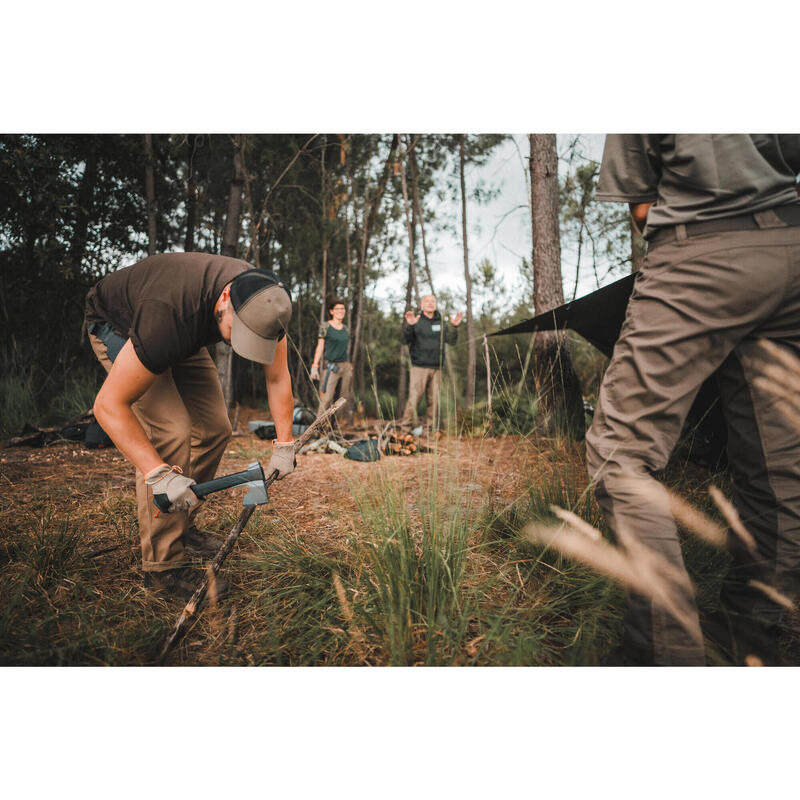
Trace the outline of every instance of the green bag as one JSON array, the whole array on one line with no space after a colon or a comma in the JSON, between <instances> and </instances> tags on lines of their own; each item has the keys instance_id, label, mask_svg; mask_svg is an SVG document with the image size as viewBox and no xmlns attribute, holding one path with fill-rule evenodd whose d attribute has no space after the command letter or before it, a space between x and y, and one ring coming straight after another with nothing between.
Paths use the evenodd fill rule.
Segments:
<instances>
[{"instance_id":1,"label":"green bag","mask_svg":"<svg viewBox=\"0 0 800 800\"><path fill-rule=\"evenodd\" d=\"M353 460L365 462L377 461L380 457L377 440L372 439L358 440L345 451L344 457Z\"/></svg>"}]
</instances>

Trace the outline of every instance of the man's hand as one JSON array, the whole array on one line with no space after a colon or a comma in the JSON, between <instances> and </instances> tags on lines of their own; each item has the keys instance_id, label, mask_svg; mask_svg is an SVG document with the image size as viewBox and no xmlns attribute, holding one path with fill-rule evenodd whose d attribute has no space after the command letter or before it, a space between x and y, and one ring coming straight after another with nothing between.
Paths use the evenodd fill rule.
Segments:
<instances>
[{"instance_id":1,"label":"man's hand","mask_svg":"<svg viewBox=\"0 0 800 800\"><path fill-rule=\"evenodd\" d=\"M464 318L464 312L458 312L458 313L450 317L450 321L453 326L456 327L461 323Z\"/></svg>"},{"instance_id":2,"label":"man's hand","mask_svg":"<svg viewBox=\"0 0 800 800\"><path fill-rule=\"evenodd\" d=\"M310 371L309 376L311 380L316 381L320 380L319 366L316 364L312 364Z\"/></svg>"},{"instance_id":3,"label":"man's hand","mask_svg":"<svg viewBox=\"0 0 800 800\"><path fill-rule=\"evenodd\" d=\"M186 511L198 504L200 500L190 488L196 481L183 475L181 468L176 466L170 467L165 463L145 475L145 483L153 489L154 500L158 495L162 495L161 502L156 503L160 509L168 513ZM165 508L163 506L168 502L169 506Z\"/></svg>"},{"instance_id":4,"label":"man's hand","mask_svg":"<svg viewBox=\"0 0 800 800\"><path fill-rule=\"evenodd\" d=\"M293 442L283 443L275 441L273 444L273 453L265 473L268 478L277 469L279 473L277 480L281 479L292 472L296 465Z\"/></svg>"},{"instance_id":5,"label":"man's hand","mask_svg":"<svg viewBox=\"0 0 800 800\"><path fill-rule=\"evenodd\" d=\"M419 321L420 317L419 315L414 315L413 311L410 310L404 313L405 321L409 326L414 326Z\"/></svg>"}]
</instances>

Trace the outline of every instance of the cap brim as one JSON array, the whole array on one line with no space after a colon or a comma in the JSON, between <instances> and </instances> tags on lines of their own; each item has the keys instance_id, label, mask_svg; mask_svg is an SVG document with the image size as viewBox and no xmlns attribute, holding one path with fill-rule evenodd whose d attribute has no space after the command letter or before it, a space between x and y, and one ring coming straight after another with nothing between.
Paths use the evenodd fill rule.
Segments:
<instances>
[{"instance_id":1,"label":"cap brim","mask_svg":"<svg viewBox=\"0 0 800 800\"><path fill-rule=\"evenodd\" d=\"M256 334L242 322L234 310L231 337L231 345L234 351L242 357L263 364L271 364L274 360L278 339L268 339L261 337Z\"/></svg>"}]
</instances>

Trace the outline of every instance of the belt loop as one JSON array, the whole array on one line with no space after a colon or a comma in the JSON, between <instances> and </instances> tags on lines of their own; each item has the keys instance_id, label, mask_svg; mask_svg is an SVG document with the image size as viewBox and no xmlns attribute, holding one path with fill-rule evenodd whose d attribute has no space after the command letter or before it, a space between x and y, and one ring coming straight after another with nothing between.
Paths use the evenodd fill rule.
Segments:
<instances>
[{"instance_id":1,"label":"belt loop","mask_svg":"<svg viewBox=\"0 0 800 800\"><path fill-rule=\"evenodd\" d=\"M753 216L759 228L764 229L779 228L788 227L784 221L780 219L774 209L767 209L762 211L754 212Z\"/></svg>"},{"instance_id":2,"label":"belt loop","mask_svg":"<svg viewBox=\"0 0 800 800\"><path fill-rule=\"evenodd\" d=\"M682 244L686 242L688 237L687 234L687 229L685 224L677 224L675 227L675 231L676 239L679 244Z\"/></svg>"}]
</instances>

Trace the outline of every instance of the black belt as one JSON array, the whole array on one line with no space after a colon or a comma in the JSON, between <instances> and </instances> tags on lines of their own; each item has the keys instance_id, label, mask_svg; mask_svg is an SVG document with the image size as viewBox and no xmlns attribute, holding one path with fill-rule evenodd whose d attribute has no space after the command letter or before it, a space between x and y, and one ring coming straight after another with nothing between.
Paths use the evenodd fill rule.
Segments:
<instances>
[{"instance_id":1,"label":"black belt","mask_svg":"<svg viewBox=\"0 0 800 800\"><path fill-rule=\"evenodd\" d=\"M686 236L691 237L715 233L763 229L765 226L759 225L754 213L724 218L685 224ZM774 207L768 210L774 212L780 220L788 226L800 226L800 204L791 205ZM678 238L676 231L678 226L672 226L658 229L648 240L650 248L664 244L675 242Z\"/></svg>"}]
</instances>

